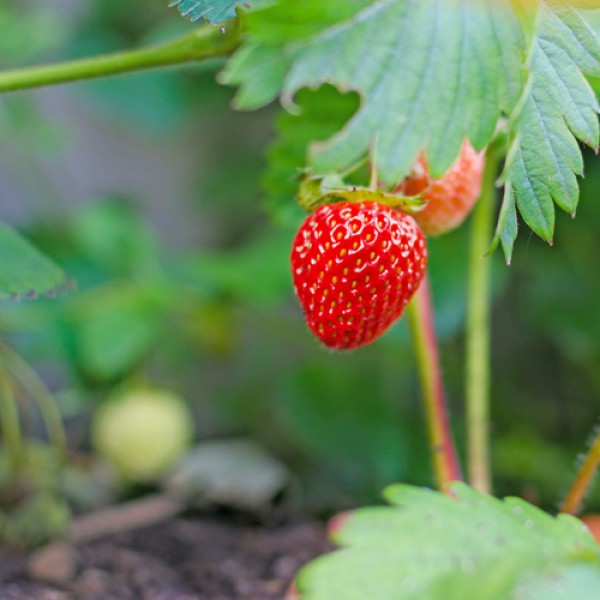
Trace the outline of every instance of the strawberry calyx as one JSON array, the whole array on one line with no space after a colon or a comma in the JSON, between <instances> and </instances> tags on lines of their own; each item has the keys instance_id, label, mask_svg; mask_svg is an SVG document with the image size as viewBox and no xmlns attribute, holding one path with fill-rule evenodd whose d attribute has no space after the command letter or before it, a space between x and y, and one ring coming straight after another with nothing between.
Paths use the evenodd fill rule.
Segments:
<instances>
[{"instance_id":1,"label":"strawberry calyx","mask_svg":"<svg viewBox=\"0 0 600 600\"><path fill-rule=\"evenodd\" d=\"M356 185L347 185L339 174L314 174L309 171L304 171L297 194L297 200L301 207L309 212L313 212L323 205L338 201L357 203L372 201L411 214L417 213L425 207L427 202L422 200L422 193L413 196L400 192L389 191L378 187L372 188Z\"/></svg>"}]
</instances>

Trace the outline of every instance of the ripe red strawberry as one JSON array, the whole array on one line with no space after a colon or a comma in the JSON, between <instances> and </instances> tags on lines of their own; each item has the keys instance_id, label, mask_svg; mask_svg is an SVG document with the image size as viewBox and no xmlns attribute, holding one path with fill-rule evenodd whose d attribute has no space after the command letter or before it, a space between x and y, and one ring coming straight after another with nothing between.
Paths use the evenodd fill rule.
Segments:
<instances>
[{"instance_id":1,"label":"ripe red strawberry","mask_svg":"<svg viewBox=\"0 0 600 600\"><path fill-rule=\"evenodd\" d=\"M427 206L420 212L413 215L415 219L427 235L439 235L447 232L457 227L465 220L480 195L482 175L485 163L485 156L483 152L477 153L469 143L464 142L459 158L441 179L433 180L429 173L426 158L422 155L418 160L411 174L394 191L411 196L416 196L424 192L423 200L428 202Z\"/></svg>"},{"instance_id":2,"label":"ripe red strawberry","mask_svg":"<svg viewBox=\"0 0 600 600\"><path fill-rule=\"evenodd\" d=\"M297 234L293 244L291 259L295 289L304 311L309 328L327 347L337 349L350 349L371 343L399 318L408 302L417 289L425 272L427 253L424 236L412 217L375 202L350 203L350 201L324 205L306 219Z\"/></svg>"}]
</instances>

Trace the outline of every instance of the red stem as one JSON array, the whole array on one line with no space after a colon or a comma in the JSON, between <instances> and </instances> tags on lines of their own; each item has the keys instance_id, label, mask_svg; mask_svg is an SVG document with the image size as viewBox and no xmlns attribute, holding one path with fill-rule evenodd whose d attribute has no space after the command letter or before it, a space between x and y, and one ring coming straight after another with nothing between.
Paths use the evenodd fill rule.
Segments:
<instances>
[{"instance_id":1,"label":"red stem","mask_svg":"<svg viewBox=\"0 0 600 600\"><path fill-rule=\"evenodd\" d=\"M448 492L450 482L463 480L455 446L450 429L448 411L439 358L437 338L435 331L432 306L428 279L425 277L409 307L410 322L419 369L421 384L423 392L427 425L434 469L438 486L443 492Z\"/></svg>"},{"instance_id":2,"label":"red stem","mask_svg":"<svg viewBox=\"0 0 600 600\"><path fill-rule=\"evenodd\" d=\"M560 512L571 514L579 514L582 504L586 494L591 486L594 477L600 466L600 427L594 435L593 441L587 454L580 466L577 475L560 508Z\"/></svg>"}]
</instances>

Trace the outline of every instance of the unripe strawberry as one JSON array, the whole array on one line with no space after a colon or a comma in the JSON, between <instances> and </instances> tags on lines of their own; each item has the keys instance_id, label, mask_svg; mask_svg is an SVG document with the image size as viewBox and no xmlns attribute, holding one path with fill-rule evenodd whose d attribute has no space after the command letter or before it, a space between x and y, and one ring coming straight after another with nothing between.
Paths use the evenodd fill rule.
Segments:
<instances>
[{"instance_id":1,"label":"unripe strawberry","mask_svg":"<svg viewBox=\"0 0 600 600\"><path fill-rule=\"evenodd\" d=\"M420 157L414 167L412 173L393 191L411 196L423 195L422 199L428 203L424 209L413 215L425 234L434 236L445 233L459 226L467 217L480 195L482 178L485 162L485 156L483 152L479 153L466 141L455 164L440 179L434 180L430 176L425 155Z\"/></svg>"},{"instance_id":2,"label":"unripe strawberry","mask_svg":"<svg viewBox=\"0 0 600 600\"><path fill-rule=\"evenodd\" d=\"M325 346L335 349L351 349L371 343L397 319L417 289L425 272L427 253L424 236L412 217L375 202L350 203L342 202L322 206L307 218L300 228L293 243L291 260L295 290L305 313L308 326Z\"/></svg>"},{"instance_id":3,"label":"unripe strawberry","mask_svg":"<svg viewBox=\"0 0 600 600\"><path fill-rule=\"evenodd\" d=\"M151 481L161 476L173 466L189 446L193 435L193 417L187 404L179 395L167 390L141 388L129 390L110 399L99 407L92 422L92 442L99 454L109 461L123 478L130 481Z\"/></svg>"}]
</instances>

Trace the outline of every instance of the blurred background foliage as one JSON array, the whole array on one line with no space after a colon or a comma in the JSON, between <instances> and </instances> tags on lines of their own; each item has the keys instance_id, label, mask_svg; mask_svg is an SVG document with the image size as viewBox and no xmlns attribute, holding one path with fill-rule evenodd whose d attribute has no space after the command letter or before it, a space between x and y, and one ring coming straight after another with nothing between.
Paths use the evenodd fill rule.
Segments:
<instances>
[{"instance_id":1,"label":"blurred background foliage","mask_svg":"<svg viewBox=\"0 0 600 600\"><path fill-rule=\"evenodd\" d=\"M292 199L310 140L327 138L356 109L358 98L327 88L301 92L296 100L304 111L299 118L276 106L251 114L235 114L229 107L232 91L213 83L220 62L0 97L0 218L14 224L77 280L78 292L58 298L0 305L0 332L36 370L57 397L74 456L88 449L87 424L96 406L123 383L151 382L180 391L194 411L200 441L243 435L257 440L301 479L305 506L321 512L373 500L384 485L394 480L429 485L431 478L417 379L407 329L402 321L378 343L354 353L334 354L321 349L306 329L291 286L287 263L291 239L303 215ZM560 215L553 249L531 235L520 235L512 267L505 267L499 252L494 254L493 393L493 439L496 491L500 494L518 494L553 510L575 471L575 463L598 416L600 392L600 235L600 162L589 152L578 218ZM155 42L191 27L161 2L110 0L5 0L0 7L0 61L2 68L61 59ZM430 244L430 265L445 376L456 429L462 446L464 364L463 335L468 226ZM31 435L42 435L35 414L26 424ZM588 508L600 511L600 495L596 489ZM68 485L77 489L75 474Z\"/></svg>"}]
</instances>

